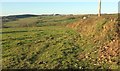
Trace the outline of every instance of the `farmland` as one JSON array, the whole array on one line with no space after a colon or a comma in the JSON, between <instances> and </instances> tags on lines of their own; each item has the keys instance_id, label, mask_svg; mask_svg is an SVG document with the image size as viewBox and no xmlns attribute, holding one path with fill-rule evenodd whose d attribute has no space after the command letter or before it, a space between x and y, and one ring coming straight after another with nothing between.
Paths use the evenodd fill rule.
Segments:
<instances>
[{"instance_id":1,"label":"farmland","mask_svg":"<svg viewBox=\"0 0 120 71\"><path fill-rule=\"evenodd\" d=\"M65 69L69 68L78 69L118 69L120 64L119 59L119 44L118 46L119 36L118 38L120 28L118 24L117 15L103 15L102 17L98 17L95 15L66 15L64 16L39 16L35 17L19 18L15 20L10 20L6 22L3 22L3 27L1 32L2 38L2 63L3 69L17 69L15 68L26 69L34 68L43 69Z\"/></svg>"}]
</instances>

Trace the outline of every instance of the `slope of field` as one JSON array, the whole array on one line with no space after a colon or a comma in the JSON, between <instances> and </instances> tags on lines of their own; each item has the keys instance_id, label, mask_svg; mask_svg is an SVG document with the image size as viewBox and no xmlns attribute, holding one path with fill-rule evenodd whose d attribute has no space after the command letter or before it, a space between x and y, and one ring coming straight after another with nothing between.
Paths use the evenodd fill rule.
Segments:
<instances>
[{"instance_id":1,"label":"slope of field","mask_svg":"<svg viewBox=\"0 0 120 71\"><path fill-rule=\"evenodd\" d=\"M77 16L39 16L37 17L23 18L18 19L13 21L5 22L3 22L3 28L9 28L22 27L36 27L49 26L65 26L67 24L75 22L78 18Z\"/></svg>"},{"instance_id":2,"label":"slope of field","mask_svg":"<svg viewBox=\"0 0 120 71\"><path fill-rule=\"evenodd\" d=\"M118 69L120 63L118 57L119 59L119 51L120 49L118 44L119 42L119 36L118 38L119 32L119 25L117 25L117 16L115 15L105 15L101 17L98 17L94 15L88 15L84 16L49 16L29 18L20 19L17 21L13 21L4 23L3 26L8 27L10 28L3 28L2 32L3 58L3 68L29 68L56 69L54 68L61 69L71 68L76 69ZM21 26L21 24L27 24L30 26ZM33 25L31 27L30 23L31 24Z\"/></svg>"},{"instance_id":3,"label":"slope of field","mask_svg":"<svg viewBox=\"0 0 120 71\"><path fill-rule=\"evenodd\" d=\"M78 44L73 42L77 42L80 38L77 38L81 36L76 32L73 30L67 28L57 27L52 27L48 26L50 27L32 28L13 28L3 29L3 40L2 38L3 44L3 68L66 68L70 65L70 66L72 67L76 67L77 69L77 66L73 66L78 62L74 62L78 60L76 58L77 54L75 54L79 51L83 51L82 50ZM73 64L71 65L70 64Z\"/></svg>"}]
</instances>

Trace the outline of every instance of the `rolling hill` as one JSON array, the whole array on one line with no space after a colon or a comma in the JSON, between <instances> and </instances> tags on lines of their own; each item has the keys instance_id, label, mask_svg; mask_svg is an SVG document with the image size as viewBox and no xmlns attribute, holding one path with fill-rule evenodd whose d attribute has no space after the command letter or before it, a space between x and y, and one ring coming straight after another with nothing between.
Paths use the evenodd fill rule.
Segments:
<instances>
[{"instance_id":1,"label":"rolling hill","mask_svg":"<svg viewBox=\"0 0 120 71\"><path fill-rule=\"evenodd\" d=\"M118 22L119 20L115 14L108 15L103 14L100 18L95 15L67 15L47 16L37 16L33 17L19 18L19 19L6 22L3 22L2 37L2 42L3 50L2 61L3 69L11 69L15 68L26 69L32 68L43 69L66 69L70 68L75 69L118 69L120 64L119 55L120 50L119 46L119 40L120 26Z\"/></svg>"}]
</instances>

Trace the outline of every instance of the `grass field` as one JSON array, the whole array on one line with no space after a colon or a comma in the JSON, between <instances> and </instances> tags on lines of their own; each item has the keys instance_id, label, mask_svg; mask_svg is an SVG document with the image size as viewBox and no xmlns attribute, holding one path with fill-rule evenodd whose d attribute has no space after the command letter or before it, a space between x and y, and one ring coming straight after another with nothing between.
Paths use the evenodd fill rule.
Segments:
<instances>
[{"instance_id":1,"label":"grass field","mask_svg":"<svg viewBox=\"0 0 120 71\"><path fill-rule=\"evenodd\" d=\"M93 16L86 15L85 17L87 16L87 19L83 19L84 16L44 16L40 17L24 18L13 21L3 23L3 27L9 27L7 28L3 28L1 34L2 32L2 42L3 50L2 57L3 69L10 68L27 68L52 69L65 69L69 68L78 69L118 69L120 63L118 58L119 56L118 37L118 33L115 31L118 29L118 25L116 28L117 19L116 21L117 16L115 15L106 15L102 17L98 18L97 16Z\"/></svg>"}]
</instances>

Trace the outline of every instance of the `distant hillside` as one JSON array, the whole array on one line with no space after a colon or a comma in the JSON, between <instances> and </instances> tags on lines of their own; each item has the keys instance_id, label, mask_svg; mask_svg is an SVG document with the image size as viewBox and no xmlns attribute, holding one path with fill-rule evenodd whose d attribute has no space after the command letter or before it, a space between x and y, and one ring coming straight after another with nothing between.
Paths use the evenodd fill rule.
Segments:
<instances>
[{"instance_id":1,"label":"distant hillside","mask_svg":"<svg viewBox=\"0 0 120 71\"><path fill-rule=\"evenodd\" d=\"M59 26L57 25L61 26L65 26L67 24L75 22L78 18L80 16L72 16L74 15L69 16L54 14L56 15L50 14L52 15L47 14L49 15L43 15L45 14L41 15L24 15L12 16L8 16L3 18L3 26L2 24L3 28L8 28L23 27L33 27L34 25L34 27L49 26Z\"/></svg>"},{"instance_id":2,"label":"distant hillside","mask_svg":"<svg viewBox=\"0 0 120 71\"><path fill-rule=\"evenodd\" d=\"M14 21L21 18L26 18L33 17L37 17L38 15L26 14L22 15L17 15L5 16L2 17L2 22L5 22Z\"/></svg>"}]
</instances>

